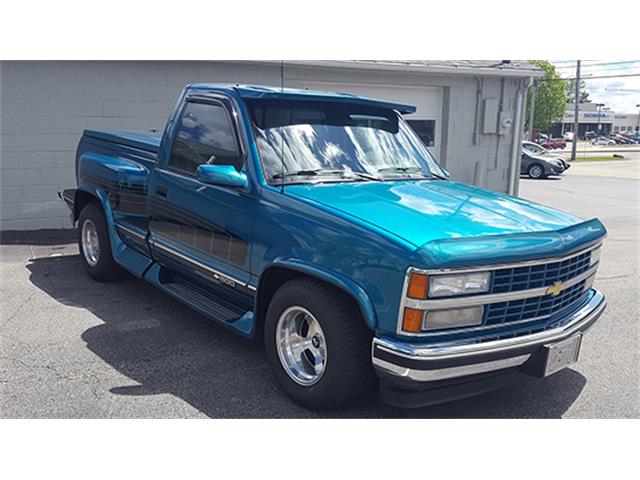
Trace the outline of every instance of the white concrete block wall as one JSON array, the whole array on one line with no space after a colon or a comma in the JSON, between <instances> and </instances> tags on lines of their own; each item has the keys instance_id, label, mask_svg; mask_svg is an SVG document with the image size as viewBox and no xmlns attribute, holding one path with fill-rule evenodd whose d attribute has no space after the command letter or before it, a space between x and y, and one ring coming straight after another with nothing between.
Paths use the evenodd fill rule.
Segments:
<instances>
[{"instance_id":1,"label":"white concrete block wall","mask_svg":"<svg viewBox=\"0 0 640 480\"><path fill-rule=\"evenodd\" d=\"M163 129L168 115L174 106L179 93L185 84L194 82L263 83L278 84L278 69L254 64L247 65L206 62L0 62L0 230L19 230L49 228L67 228L71 226L66 205L56 197L59 190L75 187L75 150L83 130L87 128L133 130Z\"/></svg>"},{"instance_id":2,"label":"white concrete block wall","mask_svg":"<svg viewBox=\"0 0 640 480\"><path fill-rule=\"evenodd\" d=\"M45 228L67 228L71 226L66 205L56 197L59 190L75 187L75 149L83 130L88 128L103 129L138 130L162 129L182 87L187 83L210 82L280 85L280 66L276 64L213 62L0 62L0 230L27 230ZM451 90L449 134L446 164L454 179L472 183L475 161L482 160L488 166L487 187L506 192L511 139L510 135L502 137L498 147L496 135L481 135L478 145L472 143L476 88L475 79L461 76L432 76L384 72L374 75L369 71L358 71L290 66L286 71L286 79L391 85L448 86ZM500 81L496 78L484 78L485 96L499 96ZM506 81L505 107L513 109L514 81ZM495 165L496 151L499 159Z\"/></svg>"}]
</instances>

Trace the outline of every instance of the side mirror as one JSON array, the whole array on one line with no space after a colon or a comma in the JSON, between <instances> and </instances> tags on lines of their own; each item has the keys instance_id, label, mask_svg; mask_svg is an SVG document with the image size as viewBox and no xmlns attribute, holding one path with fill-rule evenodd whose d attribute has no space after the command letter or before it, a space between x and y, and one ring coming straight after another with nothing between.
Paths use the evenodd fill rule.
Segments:
<instances>
[{"instance_id":1,"label":"side mirror","mask_svg":"<svg viewBox=\"0 0 640 480\"><path fill-rule=\"evenodd\" d=\"M215 165L203 164L198 166L196 178L200 181L207 184L221 186L225 186L235 188L246 188L248 185L248 180L246 174L238 171L232 165Z\"/></svg>"}]
</instances>

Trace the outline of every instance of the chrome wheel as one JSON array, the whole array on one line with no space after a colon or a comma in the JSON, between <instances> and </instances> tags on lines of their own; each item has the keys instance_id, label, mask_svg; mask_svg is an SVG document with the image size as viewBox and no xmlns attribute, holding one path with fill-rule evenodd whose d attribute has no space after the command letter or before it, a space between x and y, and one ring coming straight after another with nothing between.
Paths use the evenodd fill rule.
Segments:
<instances>
[{"instance_id":1,"label":"chrome wheel","mask_svg":"<svg viewBox=\"0 0 640 480\"><path fill-rule=\"evenodd\" d=\"M285 310L279 317L276 329L276 340L279 359L287 374L297 383L304 386L310 386L318 382L326 369L327 357L326 340L319 322L308 310L300 306L294 306Z\"/></svg>"},{"instance_id":2,"label":"chrome wheel","mask_svg":"<svg viewBox=\"0 0 640 480\"><path fill-rule=\"evenodd\" d=\"M81 240L82 252L86 261L91 267L95 267L99 261L100 249L97 230L94 223L87 218L82 225Z\"/></svg>"}]
</instances>

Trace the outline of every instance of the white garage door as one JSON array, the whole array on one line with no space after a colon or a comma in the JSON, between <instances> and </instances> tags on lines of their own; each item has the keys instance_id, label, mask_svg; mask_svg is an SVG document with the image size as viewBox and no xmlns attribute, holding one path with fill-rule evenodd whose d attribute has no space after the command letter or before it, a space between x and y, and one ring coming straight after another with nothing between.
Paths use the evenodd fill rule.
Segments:
<instances>
[{"instance_id":1,"label":"white garage door","mask_svg":"<svg viewBox=\"0 0 640 480\"><path fill-rule=\"evenodd\" d=\"M389 101L413 105L417 107L416 113L404 117L428 146L435 158L439 160L441 136L442 89L437 87L416 87L386 86L357 84L299 81L288 85L297 88L307 88L317 90L343 92Z\"/></svg>"}]
</instances>

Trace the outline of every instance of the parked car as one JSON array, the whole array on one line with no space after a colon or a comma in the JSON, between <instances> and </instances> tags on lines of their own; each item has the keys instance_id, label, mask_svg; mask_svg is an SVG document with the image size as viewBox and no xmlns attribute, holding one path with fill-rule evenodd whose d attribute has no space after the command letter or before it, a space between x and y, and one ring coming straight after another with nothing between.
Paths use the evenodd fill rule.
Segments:
<instances>
[{"instance_id":1,"label":"parked car","mask_svg":"<svg viewBox=\"0 0 640 480\"><path fill-rule=\"evenodd\" d=\"M520 175L527 175L533 179L541 179L562 174L565 170L564 163L562 160L552 157L544 155L535 155L523 147L521 155L521 162Z\"/></svg>"},{"instance_id":2,"label":"parked car","mask_svg":"<svg viewBox=\"0 0 640 480\"><path fill-rule=\"evenodd\" d=\"M617 135L613 135L611 138L618 144L623 144L627 145L630 144L634 144L637 142L629 136L619 134Z\"/></svg>"},{"instance_id":3,"label":"parked car","mask_svg":"<svg viewBox=\"0 0 640 480\"><path fill-rule=\"evenodd\" d=\"M451 181L403 118L416 107L343 94L258 87L196 84L185 87L162 135L85 129L76 153L77 187L61 193L77 226L81 262L89 276L98 281L115 280L124 270L150 283L215 322L248 338L261 337L276 380L295 401L309 408L333 407L351 402L378 383L382 401L405 407L427 405L486 391L526 377L551 375L577 360L583 334L595 323L607 304L602 293L592 287L606 228L596 219L588 221L521 199Z\"/></svg>"},{"instance_id":4,"label":"parked car","mask_svg":"<svg viewBox=\"0 0 640 480\"><path fill-rule=\"evenodd\" d=\"M550 140L550 137L547 135L543 133L537 133L534 137L534 142L540 144L546 142Z\"/></svg>"},{"instance_id":5,"label":"parked car","mask_svg":"<svg viewBox=\"0 0 640 480\"><path fill-rule=\"evenodd\" d=\"M557 159L562 163L564 171L570 168L570 163L560 156L553 154L546 149L540 145L532 142L524 141L522 143L522 148L528 151L534 156L543 156L547 159Z\"/></svg>"},{"instance_id":6,"label":"parked car","mask_svg":"<svg viewBox=\"0 0 640 480\"><path fill-rule=\"evenodd\" d=\"M606 146L610 145L614 145L617 143L612 139L608 138L608 137L601 136L595 138L590 141L591 144L596 145L602 145Z\"/></svg>"},{"instance_id":7,"label":"parked car","mask_svg":"<svg viewBox=\"0 0 640 480\"><path fill-rule=\"evenodd\" d=\"M572 142L574 138L574 132L565 132L563 135L563 139L568 142Z\"/></svg>"},{"instance_id":8,"label":"parked car","mask_svg":"<svg viewBox=\"0 0 640 480\"><path fill-rule=\"evenodd\" d=\"M597 137L598 137L598 134L596 132L592 131L587 131L585 134L585 139L588 140L592 140Z\"/></svg>"},{"instance_id":9,"label":"parked car","mask_svg":"<svg viewBox=\"0 0 640 480\"><path fill-rule=\"evenodd\" d=\"M545 141L539 143L545 148L548 149L565 149L567 145L566 141L563 139L556 138L552 138Z\"/></svg>"}]
</instances>

